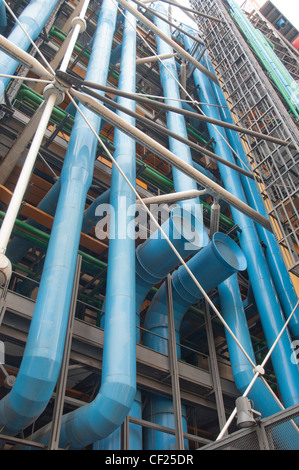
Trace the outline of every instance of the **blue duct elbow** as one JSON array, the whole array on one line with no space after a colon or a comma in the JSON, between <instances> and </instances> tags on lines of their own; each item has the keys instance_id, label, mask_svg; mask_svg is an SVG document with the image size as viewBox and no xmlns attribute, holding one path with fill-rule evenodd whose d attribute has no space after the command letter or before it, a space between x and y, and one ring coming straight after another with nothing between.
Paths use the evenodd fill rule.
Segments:
<instances>
[{"instance_id":1,"label":"blue duct elbow","mask_svg":"<svg viewBox=\"0 0 299 470\"><path fill-rule=\"evenodd\" d=\"M107 290L105 305L105 340L101 386L98 395L92 403L63 416L61 425L60 446L65 447L70 443L72 449L79 449L98 440L106 437L119 427L130 410L136 393L136 369L135 296L135 234L133 230L134 225L135 211L127 210L135 204L136 196L116 167L113 167L110 195L110 202L117 217L111 217L111 232L116 236L110 237L108 263ZM128 91L135 91L135 74L132 70L136 62L135 54L136 48L136 22L130 14L126 23L123 43L121 73L119 83L119 87ZM135 142L119 130L115 130L114 144L116 149L113 156L130 182L134 185L136 181ZM40 442L46 442L51 428L47 426L36 433L35 438ZM111 5L110 0L106 0L103 5L113 12L114 19L117 9L117 5ZM134 102L120 97L121 104L129 107L133 110ZM130 225L133 231L123 236L123 228L127 229Z\"/></svg>"},{"instance_id":2,"label":"blue duct elbow","mask_svg":"<svg viewBox=\"0 0 299 470\"><path fill-rule=\"evenodd\" d=\"M158 230L136 249L136 301L137 323L139 326L139 314L142 303L146 295L153 286L160 283L170 271L171 271L179 264L179 260L168 243ZM197 215L192 211L183 208L177 207L173 209L168 220L161 227L183 259L192 255L208 244L209 239L203 224L202 217L202 213L199 206L197 206Z\"/></svg>"},{"instance_id":3,"label":"blue duct elbow","mask_svg":"<svg viewBox=\"0 0 299 470\"><path fill-rule=\"evenodd\" d=\"M32 0L28 6L23 11L18 19L26 31L33 40L35 40L41 32L49 17L59 0ZM10 34L8 39L23 50L26 51L30 45L30 41L29 40L19 25L16 25ZM4 74L13 75L19 63L4 52L0 52L0 72ZM0 96L1 98L10 79L8 78L0 78ZM3 2L1 2L2 6Z\"/></svg>"},{"instance_id":4,"label":"blue duct elbow","mask_svg":"<svg viewBox=\"0 0 299 470\"><path fill-rule=\"evenodd\" d=\"M219 232L214 234L212 241L204 248L188 261L187 265L205 292L209 292L224 280L231 276L234 272L245 270L247 265L246 259L242 251L236 243L225 234ZM177 342L179 342L179 334L181 323L186 312L191 305L199 302L205 296L192 279L184 266L181 266L172 274L173 299L176 335ZM157 337L145 332L143 337L144 343L150 347L167 355L167 342L164 338L168 338L168 327L166 305L166 288L164 283L155 295L148 310L145 321L145 329L151 331L155 330L162 338Z\"/></svg>"}]
</instances>

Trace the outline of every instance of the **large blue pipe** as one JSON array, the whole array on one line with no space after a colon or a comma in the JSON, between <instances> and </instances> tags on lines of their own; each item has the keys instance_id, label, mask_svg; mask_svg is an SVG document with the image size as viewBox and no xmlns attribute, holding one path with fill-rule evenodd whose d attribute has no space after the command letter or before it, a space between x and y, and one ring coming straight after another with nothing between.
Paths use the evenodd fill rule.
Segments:
<instances>
[{"instance_id":1,"label":"large blue pipe","mask_svg":"<svg viewBox=\"0 0 299 470\"><path fill-rule=\"evenodd\" d=\"M0 426L5 428L6 432L17 432L35 420L45 408L53 392L58 376L62 358L76 262L86 197L92 179L95 156L98 141L79 113L77 113L60 180L61 184L60 194L34 313L22 361L14 387L0 402ZM104 84L107 79L110 52L116 19L117 6L109 0L104 0L95 37L94 45L87 73L87 79ZM93 113L82 108L82 110L94 129L98 132L101 119Z\"/></svg>"},{"instance_id":2,"label":"large blue pipe","mask_svg":"<svg viewBox=\"0 0 299 470\"><path fill-rule=\"evenodd\" d=\"M289 274L287 270L278 244L274 234L265 229L259 224L255 224L260 239L266 246L265 255L277 293L286 317L290 315L295 307L297 302L297 297L295 289ZM249 205L265 217L268 217L261 195L256 182L242 175L240 176L246 197ZM238 133L232 130L226 129L226 133L230 144L242 161L237 158L237 163L243 168L248 170L249 162ZM221 106L220 111L221 116L224 122L234 124L233 118L229 110L223 93L221 88L212 83L213 90L217 101ZM299 338L299 307L291 319L289 325L290 331L295 338ZM204 65L212 72L214 73L213 67L206 53L203 59Z\"/></svg>"},{"instance_id":3,"label":"large blue pipe","mask_svg":"<svg viewBox=\"0 0 299 470\"><path fill-rule=\"evenodd\" d=\"M160 78L166 103L181 108L179 87L178 86L178 77L176 63L174 58L163 60L163 64L159 62ZM152 405L151 410L157 410L149 419L154 420L166 426L173 425L173 416L169 411L169 405L162 397L152 396L151 399ZM167 114L167 127L174 132L182 137L187 138L187 132L184 116L171 112ZM183 191L189 189L197 189L196 183L177 169L173 167L173 175L174 187L176 191ZM191 165L193 164L190 148L174 139L169 138L169 146L172 152ZM174 445L172 437L163 433L155 433L155 444L158 449L170 448ZM195 213L200 211L199 199L197 197L195 200L183 201L179 204L183 209L186 208L191 212ZM173 52L172 48L157 36L156 37L158 54L167 54ZM154 17L155 25L165 34L171 37L169 26L158 18ZM203 224L201 232L204 242L204 246L206 246L208 238ZM159 2L155 9L164 15L166 10ZM146 438L146 446L152 445ZM151 341L153 336L152 334L148 345L151 347ZM183 425L186 429L186 423L184 419ZM169 247L167 251L172 251ZM168 97L173 99L171 100L166 98ZM184 408L182 412L184 416ZM171 257L174 257L172 252ZM188 443L185 443L186 448Z\"/></svg>"},{"instance_id":4,"label":"large blue pipe","mask_svg":"<svg viewBox=\"0 0 299 470\"><path fill-rule=\"evenodd\" d=\"M233 207L231 209L235 223L239 225L241 231L239 235L240 243L248 262L248 272L267 342L270 348L284 326L285 321L262 249L253 221ZM286 408L299 402L299 379L298 366L289 360L292 353L291 344L289 333L285 330L271 356L281 395ZM242 201L246 203L246 198L244 193L239 174L220 164L219 169L225 187ZM210 81L196 69L192 75L198 88L199 100L205 103L217 104ZM218 127L219 134L212 125L208 125L210 135L215 141L215 152L232 163L234 159L230 149L224 140L228 138L223 128ZM220 119L219 110L215 107L202 105L202 109L206 115L215 119ZM184 35L183 39L187 50L191 50L192 42L188 37Z\"/></svg>"},{"instance_id":5,"label":"large blue pipe","mask_svg":"<svg viewBox=\"0 0 299 470\"><path fill-rule=\"evenodd\" d=\"M18 19L21 24L33 41L35 41L45 25L57 3L58 3L58 0L32 0L28 6L22 12ZM8 38L8 39L23 50L27 51L31 43L22 29L17 23ZM19 63L4 52L0 51L0 73L11 75L13 75ZM10 79L8 78L0 78L0 99L2 99L5 89Z\"/></svg>"},{"instance_id":6,"label":"large blue pipe","mask_svg":"<svg viewBox=\"0 0 299 470\"><path fill-rule=\"evenodd\" d=\"M215 233L209 245L204 248L189 261L187 265L205 291L209 292L235 272L245 270L247 265L245 257L238 245L226 235L221 233ZM164 282L151 302L145 320L144 328L149 331L143 335L144 344L164 354L168 355L168 323L166 302L167 296L166 286ZM176 341L179 344L179 334L181 323L186 312L191 305L197 303L203 298L203 294L191 278L185 267L181 266L173 273L172 278L173 305ZM173 427L174 422L172 401L164 398L160 404L161 397L153 396L151 401L154 412L150 419L161 425ZM169 449L175 449L175 438L165 433L146 431L146 446L154 444L153 450ZM183 425L186 429L186 424L184 416L184 407L182 407ZM180 349L177 345L177 354L180 359Z\"/></svg>"},{"instance_id":7,"label":"large blue pipe","mask_svg":"<svg viewBox=\"0 0 299 470\"><path fill-rule=\"evenodd\" d=\"M221 313L224 319L251 359L255 364L255 357L247 324L247 320L244 310L238 282L237 274L234 274L218 286L221 309ZM253 367L245 356L232 337L226 330L226 336L231 366L234 379L236 385L241 394L243 394L254 377ZM253 402L253 408L261 413L263 419L281 411L282 410L272 394L259 377L248 394L248 398ZM288 450L292 448L298 450L298 434L290 423L285 424L274 428L271 433L277 447Z\"/></svg>"},{"instance_id":8,"label":"large blue pipe","mask_svg":"<svg viewBox=\"0 0 299 470\"><path fill-rule=\"evenodd\" d=\"M105 339L101 385L99 393L93 402L63 416L61 425L60 446L65 447L70 443L72 449L79 449L107 436L120 426L132 406L136 391L136 361L135 286L135 233L134 228L135 210L128 210L135 207L136 196L115 166L112 171L112 177L110 193L110 203L116 215L111 221L110 232L115 234L112 239L110 235L108 263L107 290L105 305ZM125 28L119 84L120 89L128 91L135 91L136 35L136 21L132 15L128 15ZM135 142L120 130L115 130L114 144L116 148L114 158L134 187L136 181ZM49 424L33 437L41 442L47 442L51 428ZM117 7L107 0L102 7L110 10L110 15L114 20ZM134 102L120 97L121 104L134 110ZM131 231L127 232L129 226Z\"/></svg>"}]
</instances>

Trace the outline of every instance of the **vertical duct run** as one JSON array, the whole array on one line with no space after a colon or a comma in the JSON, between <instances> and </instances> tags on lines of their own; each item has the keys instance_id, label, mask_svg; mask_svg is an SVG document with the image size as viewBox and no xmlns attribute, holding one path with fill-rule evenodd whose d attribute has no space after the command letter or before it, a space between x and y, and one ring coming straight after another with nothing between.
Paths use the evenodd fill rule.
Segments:
<instances>
[{"instance_id":1,"label":"vertical duct run","mask_svg":"<svg viewBox=\"0 0 299 470\"><path fill-rule=\"evenodd\" d=\"M231 209L235 223L239 225L241 231L239 237L240 243L248 262L248 273L268 346L271 347L284 325L285 321L276 293L253 221L239 211L232 207ZM289 332L285 330L274 350L271 357L283 402L286 407L296 404L299 399L299 379L298 366L289 360L292 352ZM219 168L225 188L245 203L246 200L239 174L219 163ZM193 74L194 80L198 90L200 100L204 103L217 104L210 81L196 69ZM218 128L219 134L213 125L208 125L210 135L215 141L215 152L232 163L234 159L229 147L223 139L228 139L223 128ZM220 119L219 111L215 106L202 105L203 112L211 118ZM187 36L183 36L184 43L187 50L191 50L192 43Z\"/></svg>"},{"instance_id":2,"label":"vertical duct run","mask_svg":"<svg viewBox=\"0 0 299 470\"><path fill-rule=\"evenodd\" d=\"M264 251L265 255L276 291L287 319L297 304L297 297L295 289L289 274L286 268L280 249L274 234L265 229L259 224L255 224L260 241L264 243L266 247ZM240 177L248 203L253 208L266 218L267 214L262 198L261 194L255 181L242 175ZM237 132L227 129L225 130L230 144L240 158L236 162L242 167L248 169L249 163L240 138ZM212 83L213 90L218 104L221 105L220 114L224 122L234 124L232 116L229 110L223 93L220 87L216 86ZM299 338L299 306L289 324L290 331L295 338ZM211 63L206 54L203 59L205 65L212 73L214 71Z\"/></svg>"},{"instance_id":3,"label":"vertical duct run","mask_svg":"<svg viewBox=\"0 0 299 470\"><path fill-rule=\"evenodd\" d=\"M33 41L35 41L45 25L57 3L58 3L58 0L32 0L28 6L23 11L18 19L21 24ZM8 38L11 42L26 52L31 43L26 35L20 26L17 23L16 25L10 34ZM9 75L13 75L19 63L14 59L10 57L5 53L0 51L0 72ZM0 78L0 99L2 99L5 89L10 79L8 78Z\"/></svg>"},{"instance_id":4,"label":"vertical duct run","mask_svg":"<svg viewBox=\"0 0 299 470\"><path fill-rule=\"evenodd\" d=\"M105 305L105 338L101 384L99 392L93 402L63 416L61 425L60 446L64 448L69 445L73 449L79 449L106 437L119 427L130 410L136 393L136 342L135 301L135 195L115 165L112 171L112 177L110 193L110 201L115 217L111 217L108 265L107 290ZM119 82L119 88L128 91L135 91L136 37L136 22L133 16L129 14L125 26L122 51L121 72ZM114 158L132 184L136 183L135 141L120 131L116 129L114 140L115 151ZM47 442L51 428L49 424L32 436L39 441ZM121 104L134 110L135 102L120 97ZM109 0L105 4L112 5Z\"/></svg>"},{"instance_id":5,"label":"vertical duct run","mask_svg":"<svg viewBox=\"0 0 299 470\"><path fill-rule=\"evenodd\" d=\"M7 432L15 433L27 426L36 419L45 408L52 394L58 377L63 351L77 255L87 191L91 185L96 150L98 141L79 113L77 113L74 127L71 136L60 179L61 185L60 194L37 299L23 358L15 384L10 393L0 401L0 426ZM116 20L117 6L108 0L104 0L94 42L94 46L87 72L87 79L104 84L107 78L111 46ZM93 113L82 108L84 114L98 133L101 119ZM42 2L46 5L50 2Z\"/></svg>"},{"instance_id":6,"label":"vertical duct run","mask_svg":"<svg viewBox=\"0 0 299 470\"><path fill-rule=\"evenodd\" d=\"M226 235L221 233L215 233L209 245L204 248L189 261L187 265L205 291L210 291L237 271L246 270L246 258L236 243ZM168 323L166 301L166 286L164 282L154 297L149 307L145 320L144 328L149 331L145 333L143 339L145 345L162 353L167 354ZM191 278L185 267L181 266L172 276L173 304L174 318L176 337L176 342L179 343L179 333L181 324L185 314L190 306L199 302L204 296ZM148 409L154 412L149 414L149 418L156 423L165 426L174 427L174 415L172 401L161 397L153 396ZM174 437L165 433L150 430L146 430L146 449L160 450L165 449L171 450L176 448L176 441ZM186 422L183 417L183 427L186 432ZM177 347L178 358L180 358L180 348ZM184 417L184 406L181 413Z\"/></svg>"}]
</instances>

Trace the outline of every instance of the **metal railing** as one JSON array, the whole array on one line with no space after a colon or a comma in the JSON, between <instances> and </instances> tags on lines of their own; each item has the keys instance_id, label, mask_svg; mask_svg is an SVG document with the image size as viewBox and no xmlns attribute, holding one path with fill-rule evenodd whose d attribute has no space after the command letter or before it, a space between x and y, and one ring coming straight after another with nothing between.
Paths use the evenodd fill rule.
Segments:
<instances>
[{"instance_id":1,"label":"metal railing","mask_svg":"<svg viewBox=\"0 0 299 470\"><path fill-rule=\"evenodd\" d=\"M299 450L299 430L297 426L299 414L299 405L295 405L291 407L267 418L262 419L254 426L250 428L240 430L213 443L200 448L200 450Z\"/></svg>"}]
</instances>

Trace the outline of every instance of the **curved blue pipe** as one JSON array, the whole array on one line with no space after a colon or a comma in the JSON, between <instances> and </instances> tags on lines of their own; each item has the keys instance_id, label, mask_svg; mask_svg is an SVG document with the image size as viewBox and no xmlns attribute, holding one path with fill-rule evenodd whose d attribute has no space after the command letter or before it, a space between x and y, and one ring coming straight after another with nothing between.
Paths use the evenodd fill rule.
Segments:
<instances>
[{"instance_id":1,"label":"curved blue pipe","mask_svg":"<svg viewBox=\"0 0 299 470\"><path fill-rule=\"evenodd\" d=\"M6 12L6 8L3 2L1 0L0 7L0 34L2 34L5 30L7 26L7 19Z\"/></svg>"},{"instance_id":2,"label":"curved blue pipe","mask_svg":"<svg viewBox=\"0 0 299 470\"><path fill-rule=\"evenodd\" d=\"M18 19L26 31L33 40L37 40L36 39L42 30L50 16L50 15L58 2L58 0L32 0L28 6L22 12ZM16 25L10 34L8 38L10 41L26 52L31 43L19 25L17 23ZM13 75L19 63L19 62L12 58L4 52L0 51L0 73L11 75ZM0 98L1 100L6 87L10 80L9 78L0 78Z\"/></svg>"},{"instance_id":3,"label":"curved blue pipe","mask_svg":"<svg viewBox=\"0 0 299 470\"><path fill-rule=\"evenodd\" d=\"M224 319L235 335L251 359L255 364L255 358L249 333L238 282L237 274L234 274L218 286L221 309L221 313ZM243 394L254 376L253 367L235 342L231 335L225 330L231 366L234 380L239 391ZM260 378L258 378L247 396L253 403L253 408L261 413L263 419L281 411L281 409L273 396ZM274 427L271 433L273 438L276 443L277 448L288 450L291 448L298 450L298 434L289 422L282 425Z\"/></svg>"},{"instance_id":4,"label":"curved blue pipe","mask_svg":"<svg viewBox=\"0 0 299 470\"><path fill-rule=\"evenodd\" d=\"M294 286L287 270L278 244L274 234L265 229L259 224L255 224L260 240L264 242L266 246L265 255L277 293L287 319L295 307L298 300ZM245 194L249 204L253 208L265 217L268 217L263 201L256 182L251 179L241 175L241 179ZM244 169L248 169L249 162L238 133L226 128L226 133L230 144L239 156L241 160L237 159L237 163ZM213 90L218 104L222 105L220 112L223 121L234 124L232 116L229 110L223 93L221 88L212 83ZM299 306L289 324L290 331L295 338L299 338ZM214 74L213 66L206 54L203 60L204 65Z\"/></svg>"},{"instance_id":5,"label":"curved blue pipe","mask_svg":"<svg viewBox=\"0 0 299 470\"><path fill-rule=\"evenodd\" d=\"M234 221L242 231L239 235L240 243L248 262L248 272L268 345L271 347L284 325L285 321L262 249L253 221L233 207L231 209ZM271 357L283 401L286 407L296 404L299 399L299 379L298 366L289 360L292 353L291 344L289 333L285 330L274 350ZM239 174L219 163L219 168L224 185L228 190L245 203L246 199ZM199 91L199 100L206 103L217 104L210 81L199 71L195 69L193 76ZM212 125L208 125L210 135L215 141L215 151L228 161L235 162L229 146L224 142L223 138L228 139L223 128L218 127L220 136ZM210 106L202 105L202 109L206 115L215 119L221 119L218 108ZM186 35L183 38L186 49L190 51L192 43Z\"/></svg>"},{"instance_id":6,"label":"curved blue pipe","mask_svg":"<svg viewBox=\"0 0 299 470\"><path fill-rule=\"evenodd\" d=\"M299 89L297 83L284 66L279 60L263 34L259 30L254 28L241 9L233 0L227 0L227 1L231 8L233 15L237 22L242 25L242 31L246 36L254 49L259 51L258 54L261 60L265 61L267 70L270 75L276 83L278 87L288 95L288 104L294 113L298 121L299 99Z\"/></svg>"},{"instance_id":7,"label":"curved blue pipe","mask_svg":"<svg viewBox=\"0 0 299 470\"><path fill-rule=\"evenodd\" d=\"M58 376L62 358L77 255L87 192L92 180L97 140L78 112L66 155L60 180L61 184L60 194L37 299L23 358L13 390L0 401L0 426L11 432L15 433L35 420L45 408L53 392ZM99 83L106 83L110 52L116 18L117 7L108 0L104 0L86 78ZM98 132L101 120L93 113L82 108L82 110L94 129ZM104 42L108 47L103 47Z\"/></svg>"},{"instance_id":8,"label":"curved blue pipe","mask_svg":"<svg viewBox=\"0 0 299 470\"><path fill-rule=\"evenodd\" d=\"M237 244L226 235L221 233L215 233L211 242L190 260L187 265L205 291L208 292L237 271L245 270L247 265L245 256ZM145 345L164 354L168 355L168 323L166 301L167 295L165 281L154 297L149 307L145 320L144 328L150 332L144 332L143 341ZM186 312L191 305L199 302L203 295L188 273L184 266L180 266L172 275L173 305L176 341L178 344L180 327ZM167 426L172 422L173 427L173 407L172 400L165 399L160 403L161 397L152 396L152 406L160 411L152 415L152 420L158 419L159 424ZM154 435L155 450L166 449L175 449L175 437L163 433L149 432L150 436L145 442L152 442ZM177 355L180 359L180 347L177 345ZM163 408L166 410L163 419ZM182 407L183 412L184 416L184 407Z\"/></svg>"}]
</instances>

